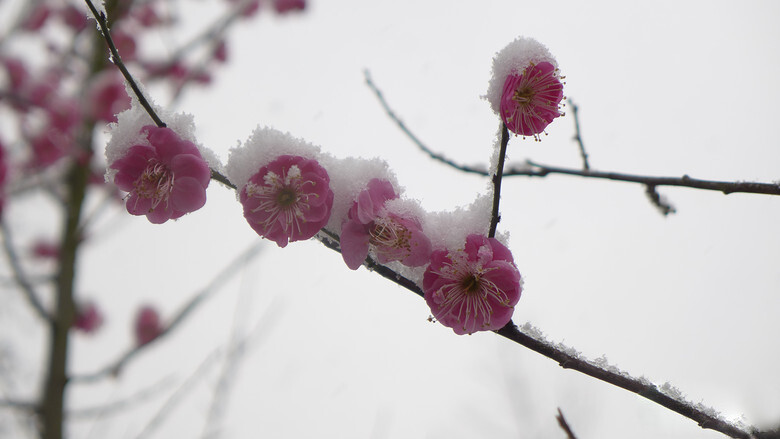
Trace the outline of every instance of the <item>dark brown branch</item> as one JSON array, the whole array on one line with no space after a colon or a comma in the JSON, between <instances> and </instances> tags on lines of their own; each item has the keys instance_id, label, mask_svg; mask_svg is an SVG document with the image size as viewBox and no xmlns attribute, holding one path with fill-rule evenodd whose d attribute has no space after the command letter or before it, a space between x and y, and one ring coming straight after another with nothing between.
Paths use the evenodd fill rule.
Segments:
<instances>
[{"instance_id":1,"label":"dark brown branch","mask_svg":"<svg viewBox=\"0 0 780 439\"><path fill-rule=\"evenodd\" d=\"M561 428L567 435L567 439L577 439L576 436L568 424L560 408L558 408L558 412L556 416L558 423Z\"/></svg>"},{"instance_id":2,"label":"dark brown branch","mask_svg":"<svg viewBox=\"0 0 780 439\"><path fill-rule=\"evenodd\" d=\"M382 93L372 81L369 70L365 70L364 73L365 80L368 87L372 90L387 114L407 136L410 140L414 143L424 152L432 158L458 170L468 173L474 173L487 176L491 174L485 170L458 164L442 155L434 152L430 149L406 127L403 121L400 120L386 102Z\"/></svg>"},{"instance_id":3,"label":"dark brown branch","mask_svg":"<svg viewBox=\"0 0 780 439\"><path fill-rule=\"evenodd\" d=\"M664 393L650 382L638 379L607 365L603 367L566 352L569 350L522 332L511 320L504 328L494 332L514 342L556 361L564 368L575 370L605 382L630 391L696 421L702 428L715 430L735 438L751 439L751 434L709 413L704 409L680 399L676 399ZM402 276L391 269L367 258L365 264L368 269L422 297L424 293L415 282ZM339 236L323 228L317 238L327 247L340 253Z\"/></svg>"},{"instance_id":4,"label":"dark brown branch","mask_svg":"<svg viewBox=\"0 0 780 439\"><path fill-rule=\"evenodd\" d=\"M237 190L237 189L236 185L229 181L229 179L225 176L219 172L213 169L211 169L211 179L216 181L224 185L225 186L235 190Z\"/></svg>"},{"instance_id":5,"label":"dark brown branch","mask_svg":"<svg viewBox=\"0 0 780 439\"><path fill-rule=\"evenodd\" d=\"M247 262L257 255L262 247L261 243L255 243L228 263L212 280L209 284L194 295L174 317L161 333L154 340L149 343L132 347L117 359L101 369L89 374L71 376L69 381L83 383L94 382L107 377L118 375L126 364L147 347L174 331L200 304L229 279L243 268L242 262Z\"/></svg>"},{"instance_id":6,"label":"dark brown branch","mask_svg":"<svg viewBox=\"0 0 780 439\"><path fill-rule=\"evenodd\" d=\"M520 344L557 362L561 367L578 371L602 381L624 389L643 397L695 421L704 429L711 429L722 433L734 438L751 439L751 434L717 417L694 405L673 397L661 391L658 387L646 380L638 379L616 369L609 370L586 360L570 354L546 341L534 337L521 331L511 320L506 326L494 332L516 343Z\"/></svg>"},{"instance_id":7,"label":"dark brown branch","mask_svg":"<svg viewBox=\"0 0 780 439\"><path fill-rule=\"evenodd\" d=\"M587 178L605 179L656 186L676 186L697 189L719 191L725 194L738 193L749 193L771 195L780 195L780 183L738 182L712 181L691 178L687 175L680 177L654 177L611 172L601 172L589 170L564 168L544 165L528 161L526 166L515 166L504 171L504 177L522 176L539 177L545 177L551 174L559 174L572 175ZM459 171L486 176L492 176L491 172L484 167L461 165L441 154L435 153L413 134L388 105L382 93L375 85L366 70L366 83L374 93L387 114L417 147L431 158Z\"/></svg>"},{"instance_id":8,"label":"dark brown branch","mask_svg":"<svg viewBox=\"0 0 780 439\"><path fill-rule=\"evenodd\" d=\"M165 127L166 125L158 116L150 104L146 99L140 89L122 61L117 49L110 34L109 28L105 14L98 12L91 0L85 0L89 9L100 27L103 36L107 44L111 54L110 60L116 65L132 89L140 103L158 127Z\"/></svg>"},{"instance_id":9,"label":"dark brown branch","mask_svg":"<svg viewBox=\"0 0 780 439\"><path fill-rule=\"evenodd\" d=\"M492 176L493 192L493 200L491 218L488 235L489 239L495 237L498 222L500 221L500 214L499 210L501 186L503 175L503 171L506 154L507 145L509 140L509 133L506 124L502 123L499 153L496 169Z\"/></svg>"},{"instance_id":10,"label":"dark brown branch","mask_svg":"<svg viewBox=\"0 0 780 439\"><path fill-rule=\"evenodd\" d=\"M652 185L646 185L646 193L651 202L655 205L664 216L671 214L676 212L675 208L663 197L657 192L656 186Z\"/></svg>"},{"instance_id":11,"label":"dark brown branch","mask_svg":"<svg viewBox=\"0 0 780 439\"><path fill-rule=\"evenodd\" d=\"M543 165L530 161L526 161L530 167L506 170L505 176L516 175L523 175L537 177L544 177L550 174L560 174L599 179L607 179L617 181L628 182L654 186L674 186L716 191L726 194L737 193L748 193L772 195L780 195L780 183L735 182L717 181L696 179L686 175L679 177L657 177L611 172L587 171Z\"/></svg>"},{"instance_id":12,"label":"dark brown branch","mask_svg":"<svg viewBox=\"0 0 780 439\"><path fill-rule=\"evenodd\" d=\"M588 160L588 155L585 149L583 141L581 136L579 120L578 113L578 106L570 99L566 99L571 108L575 126L575 132L574 139L578 145L583 164L583 169L587 171L590 167Z\"/></svg>"}]
</instances>

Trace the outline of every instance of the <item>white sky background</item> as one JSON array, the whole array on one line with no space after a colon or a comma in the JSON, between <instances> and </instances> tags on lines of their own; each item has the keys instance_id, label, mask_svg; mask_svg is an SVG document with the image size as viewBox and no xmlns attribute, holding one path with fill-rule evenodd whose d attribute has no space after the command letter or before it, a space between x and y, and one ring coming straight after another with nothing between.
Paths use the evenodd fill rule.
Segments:
<instances>
[{"instance_id":1,"label":"white sky background","mask_svg":"<svg viewBox=\"0 0 780 439\"><path fill-rule=\"evenodd\" d=\"M466 205L487 189L489 179L460 174L420 154L386 115L362 79L366 67L404 122L433 149L461 163L487 163L499 121L480 96L486 91L493 54L519 35L532 36L550 48L566 77L565 94L580 105L580 124L593 169L726 180L777 181L780 152L777 130L780 66L780 5L775 2L634 2L418 1L312 0L305 14L280 18L267 14L236 27L229 40L230 65L218 71L214 87L190 90L176 109L194 114L199 140L226 159L229 148L246 139L258 124L288 131L338 156L385 157L409 195L431 212ZM129 395L166 377L184 380L213 349L228 342L234 323L246 334L261 323L232 376L234 387L222 409L221 437L422 438L564 438L553 417L560 406L579 438L713 438L724 437L644 399L575 372L492 333L456 337L450 329L425 321L430 312L422 299L363 269L352 273L337 254L315 242L302 242L280 249L270 242L245 271L202 307L185 327L150 349L127 368L120 381L75 389L68 395L74 408ZM527 283L513 321L529 322L592 359L602 355L630 374L676 385L689 397L750 423L780 422L780 343L780 269L780 198L660 188L679 212L665 219L647 200L642 186L551 175L543 179L513 178L504 180L500 231L510 231L509 246ZM85 248L80 285L106 309L107 324L96 338L76 336L72 370L92 371L130 344L130 322L139 303L155 303L167 317L247 245L259 239L245 222L233 193L212 182L204 209L161 227L122 213L107 219L105 233ZM509 143L510 160L579 167L571 114L556 120L541 143L514 138ZM150 437L196 437L202 432L220 366L215 366ZM164 401L160 396L148 404L116 416L72 422L72 438L135 437ZM197 22L212 19L206 2L179 2ZM156 44L184 41L183 35L161 33ZM151 88L154 101L165 103L166 90Z\"/></svg>"}]
</instances>

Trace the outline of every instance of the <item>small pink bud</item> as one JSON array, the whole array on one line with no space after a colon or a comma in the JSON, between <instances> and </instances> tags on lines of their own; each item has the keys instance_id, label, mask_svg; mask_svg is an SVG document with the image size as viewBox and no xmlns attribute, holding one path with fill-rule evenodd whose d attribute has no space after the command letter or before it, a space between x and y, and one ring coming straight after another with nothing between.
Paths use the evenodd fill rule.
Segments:
<instances>
[{"instance_id":1,"label":"small pink bud","mask_svg":"<svg viewBox=\"0 0 780 439\"><path fill-rule=\"evenodd\" d=\"M87 334L91 334L98 330L103 325L103 319L101 314L95 304L91 302L88 302L78 307L75 319L73 325L74 328Z\"/></svg>"},{"instance_id":2,"label":"small pink bud","mask_svg":"<svg viewBox=\"0 0 780 439\"><path fill-rule=\"evenodd\" d=\"M134 328L135 332L136 345L141 346L147 344L154 340L162 333L164 329L160 321L160 317L157 311L152 307L148 305L139 309L136 315Z\"/></svg>"},{"instance_id":3,"label":"small pink bud","mask_svg":"<svg viewBox=\"0 0 780 439\"><path fill-rule=\"evenodd\" d=\"M284 14L293 11L301 11L305 9L306 5L305 0L273 0L273 5L276 12L280 14Z\"/></svg>"}]
</instances>

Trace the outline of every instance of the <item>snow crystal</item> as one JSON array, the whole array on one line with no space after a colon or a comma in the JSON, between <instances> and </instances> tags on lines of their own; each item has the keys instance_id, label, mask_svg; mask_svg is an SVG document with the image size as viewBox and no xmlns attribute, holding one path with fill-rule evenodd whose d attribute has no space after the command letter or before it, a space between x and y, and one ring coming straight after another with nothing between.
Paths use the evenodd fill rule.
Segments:
<instances>
[{"instance_id":1,"label":"snow crystal","mask_svg":"<svg viewBox=\"0 0 780 439\"><path fill-rule=\"evenodd\" d=\"M396 178L385 161L377 158L369 159L350 157L343 159L337 159L330 157L325 157L322 164L329 173L331 180L330 184L335 196L330 219L326 227L330 231L340 235L342 224L346 221L348 213L359 193L366 189L368 183L372 178L384 179L390 181L399 197L403 192L403 188L398 185Z\"/></svg>"},{"instance_id":2,"label":"snow crystal","mask_svg":"<svg viewBox=\"0 0 780 439\"><path fill-rule=\"evenodd\" d=\"M519 37L496 54L493 60L492 74L487 93L484 97L491 104L491 108L498 114L500 109L501 96L506 78L509 74L514 73L519 74L532 63L548 62L557 68L558 64L547 48L536 40L526 37Z\"/></svg>"},{"instance_id":3,"label":"snow crystal","mask_svg":"<svg viewBox=\"0 0 780 439\"><path fill-rule=\"evenodd\" d=\"M140 131L144 126L156 124L141 105L132 91L128 86L128 93L131 97L131 107L123 112L117 115L117 122L108 125L108 131L111 137L106 147L105 154L109 165L126 155L128 149L137 144L149 145L146 136ZM190 141L195 144L202 156L212 169L221 170L222 166L215 153L211 150L199 144L196 140L194 119L192 115L184 113L174 113L163 109L150 102L150 104L162 121L182 138ZM107 168L106 181L112 181L117 170Z\"/></svg>"},{"instance_id":4,"label":"snow crystal","mask_svg":"<svg viewBox=\"0 0 780 439\"><path fill-rule=\"evenodd\" d=\"M243 187L247 184L248 180L264 166L282 155L292 155L317 160L327 170L329 175L333 175L332 171L321 162L320 148L290 134L266 127L258 127L243 145L230 150L228 161L225 169L228 179L238 188L237 195Z\"/></svg>"},{"instance_id":5,"label":"snow crystal","mask_svg":"<svg viewBox=\"0 0 780 439\"><path fill-rule=\"evenodd\" d=\"M487 235L490 223L492 207L492 195L479 195L472 204L465 208L459 207L452 211L428 213L422 222L424 231L431 241L433 248L441 248L458 249L463 248L467 236L471 234Z\"/></svg>"}]
</instances>

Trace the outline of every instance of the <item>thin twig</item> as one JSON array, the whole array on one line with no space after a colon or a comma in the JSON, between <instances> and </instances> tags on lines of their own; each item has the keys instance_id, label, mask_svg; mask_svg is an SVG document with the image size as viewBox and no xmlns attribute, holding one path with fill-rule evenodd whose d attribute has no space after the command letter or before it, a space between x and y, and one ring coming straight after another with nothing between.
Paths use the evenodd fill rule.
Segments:
<instances>
[{"instance_id":1,"label":"thin twig","mask_svg":"<svg viewBox=\"0 0 780 439\"><path fill-rule=\"evenodd\" d=\"M489 239L495 237L498 222L500 221L500 216L499 209L501 185L503 175L503 171L509 137L508 129L506 124L502 123L501 139L500 143L499 154L496 169L492 177L493 191L493 200L490 226L488 234Z\"/></svg>"},{"instance_id":2,"label":"thin twig","mask_svg":"<svg viewBox=\"0 0 780 439\"><path fill-rule=\"evenodd\" d=\"M605 179L642 184L642 185L686 187L696 189L717 191L725 194L738 193L749 193L771 195L780 195L780 183L740 182L732 182L695 179L685 175L681 177L654 177L612 172L605 172L549 166L527 161L527 165L508 168L504 172L504 177L526 176L533 177L545 177L550 174L564 174L588 178ZM389 106L380 91L366 72L366 83L374 93L387 114L419 149L432 158L459 171L491 177L491 173L486 167L461 165L441 154L435 153L418 138L411 131L399 118Z\"/></svg>"},{"instance_id":3,"label":"thin twig","mask_svg":"<svg viewBox=\"0 0 780 439\"><path fill-rule=\"evenodd\" d=\"M511 320L507 325L495 332L500 335L558 362L561 367L574 370L634 393L697 422L700 427L717 431L734 438L751 439L751 433L723 420L707 410L672 397L663 392L656 386L645 379L635 378L614 368L603 368L578 356L567 352L546 341L524 333Z\"/></svg>"},{"instance_id":4,"label":"thin twig","mask_svg":"<svg viewBox=\"0 0 780 439\"><path fill-rule=\"evenodd\" d=\"M531 166L531 170L527 167L507 170L504 176L517 175L523 175L535 177L544 177L550 174L560 174L571 175L588 178L603 179L657 186L674 186L716 191L726 194L737 193L748 193L772 195L780 195L780 183L734 182L695 179L687 175L680 177L657 177L611 172L588 171L544 165L528 160L527 164Z\"/></svg>"},{"instance_id":5,"label":"thin twig","mask_svg":"<svg viewBox=\"0 0 780 439\"><path fill-rule=\"evenodd\" d=\"M262 249L262 243L255 243L227 264L220 273L218 273L210 283L191 298L159 335L152 342L132 347L117 359L101 369L92 373L70 377L70 382L93 382L106 377L117 375L125 365L139 353L147 347L173 331L207 298L220 287L224 285L229 278L238 273L243 266L240 262L250 260Z\"/></svg>"},{"instance_id":6,"label":"thin twig","mask_svg":"<svg viewBox=\"0 0 780 439\"><path fill-rule=\"evenodd\" d=\"M443 155L435 153L430 149L406 127L405 123L399 119L389 106L382 93L374 83L371 78L369 70L365 70L364 75L367 86L372 90L387 114L407 136L414 143L424 152L432 158L458 170L469 173L474 173L482 175L490 175L488 171L458 164L448 159Z\"/></svg>"},{"instance_id":7,"label":"thin twig","mask_svg":"<svg viewBox=\"0 0 780 439\"><path fill-rule=\"evenodd\" d=\"M506 326L494 332L512 341L558 362L561 367L577 371L618 387L628 390L695 421L703 428L715 430L735 438L752 439L751 434L709 413L705 408L671 397L646 380L634 378L614 368L600 367L594 363L569 353L571 349L565 349L525 333L511 321ZM424 293L416 283L391 269L367 258L365 264L368 269L422 297ZM339 236L323 228L318 238L325 246L340 253Z\"/></svg>"},{"instance_id":8,"label":"thin twig","mask_svg":"<svg viewBox=\"0 0 780 439\"><path fill-rule=\"evenodd\" d=\"M150 386L124 398L91 407L73 409L67 411L67 416L71 418L89 418L96 417L101 418L113 414L125 412L130 408L143 403L153 398L162 392L167 391L174 383L173 377L167 377Z\"/></svg>"},{"instance_id":9,"label":"thin twig","mask_svg":"<svg viewBox=\"0 0 780 439\"><path fill-rule=\"evenodd\" d=\"M676 212L675 208L663 197L657 192L656 186L652 185L646 185L646 193L651 202L655 205L664 216L671 214Z\"/></svg>"},{"instance_id":10,"label":"thin twig","mask_svg":"<svg viewBox=\"0 0 780 439\"><path fill-rule=\"evenodd\" d=\"M556 418L560 427L567 435L567 439L577 439L576 436L568 424L560 408L558 408Z\"/></svg>"},{"instance_id":11,"label":"thin twig","mask_svg":"<svg viewBox=\"0 0 780 439\"><path fill-rule=\"evenodd\" d=\"M227 187L237 190L237 189L236 185L231 182L228 178L219 172L213 169L211 169L211 179L212 179L222 184Z\"/></svg>"},{"instance_id":12,"label":"thin twig","mask_svg":"<svg viewBox=\"0 0 780 439\"><path fill-rule=\"evenodd\" d=\"M15 249L14 245L11 241L11 233L5 221L0 221L0 231L2 235L3 248L9 263L15 283L19 286L25 297L38 316L49 324L53 324L53 318L46 310L38 298L35 289L29 281L29 278L22 267Z\"/></svg>"},{"instance_id":13,"label":"thin twig","mask_svg":"<svg viewBox=\"0 0 780 439\"><path fill-rule=\"evenodd\" d=\"M567 98L567 102L568 102L571 108L575 126L575 131L574 140L578 143L581 157L583 164L583 169L587 172L590 168L588 158L581 135L580 128L578 113L578 106L569 98Z\"/></svg>"},{"instance_id":14,"label":"thin twig","mask_svg":"<svg viewBox=\"0 0 780 439\"><path fill-rule=\"evenodd\" d=\"M33 413L38 411L38 406L34 403L25 401L21 401L4 399L0 399L0 408L8 408Z\"/></svg>"},{"instance_id":15,"label":"thin twig","mask_svg":"<svg viewBox=\"0 0 780 439\"><path fill-rule=\"evenodd\" d=\"M165 127L166 125L158 116L150 104L146 99L140 89L122 61L117 49L111 37L105 14L101 12L98 12L91 0L85 0L88 7L98 23L102 34L106 42L111 53L111 61L118 67L125 79L129 84L140 103L158 127Z\"/></svg>"}]
</instances>

